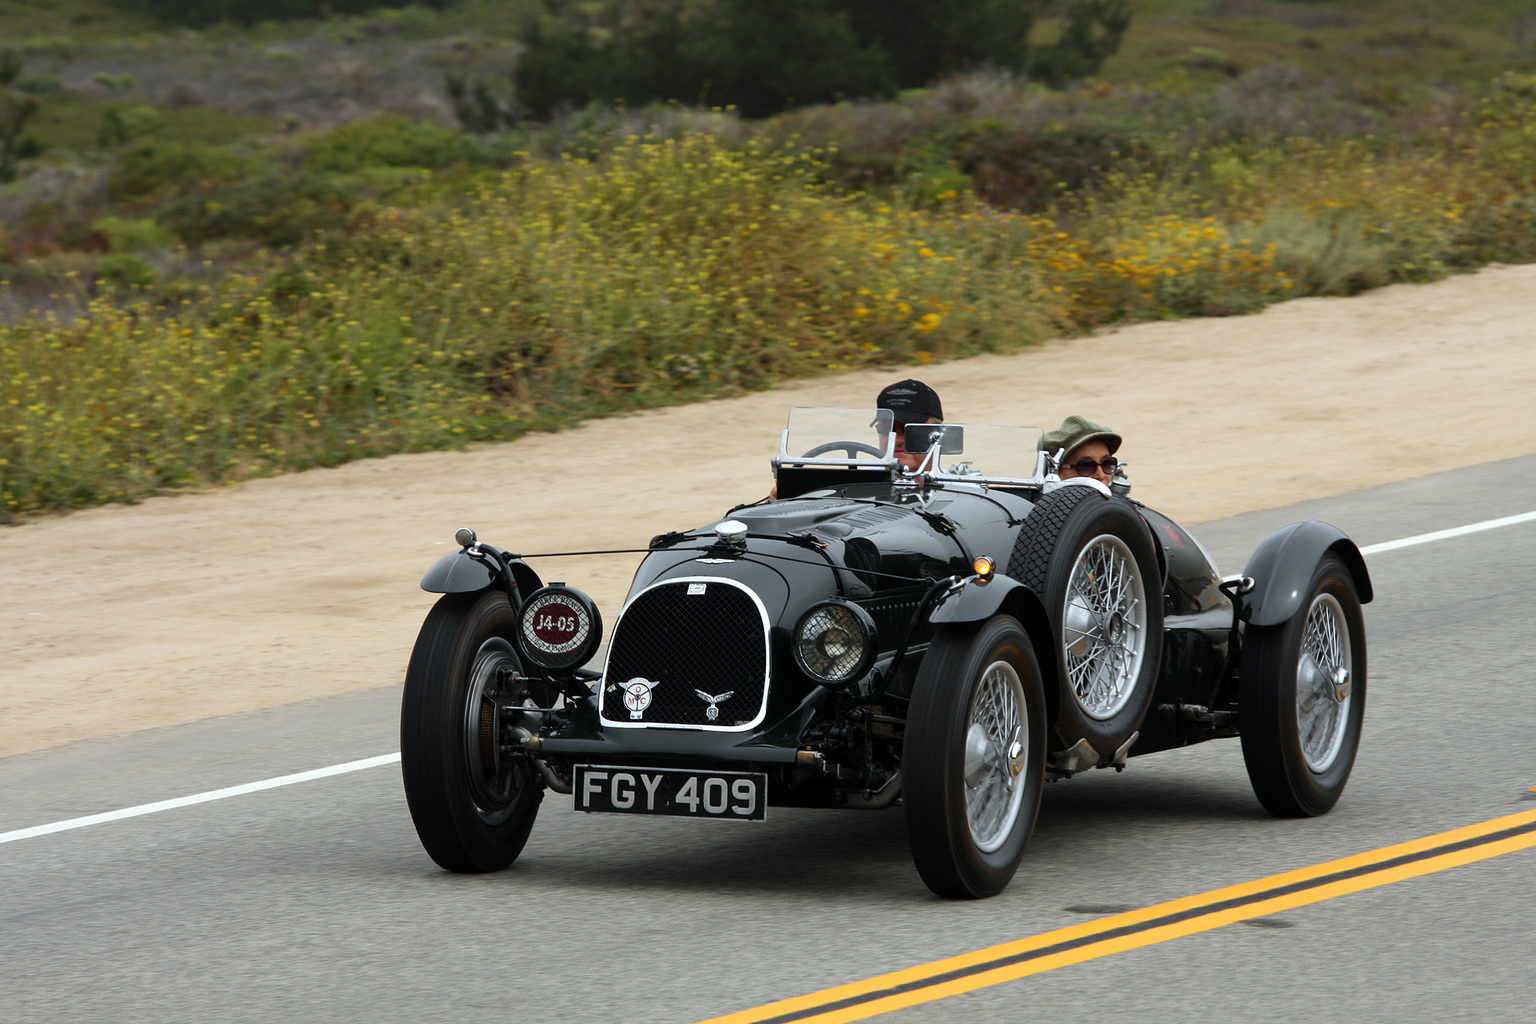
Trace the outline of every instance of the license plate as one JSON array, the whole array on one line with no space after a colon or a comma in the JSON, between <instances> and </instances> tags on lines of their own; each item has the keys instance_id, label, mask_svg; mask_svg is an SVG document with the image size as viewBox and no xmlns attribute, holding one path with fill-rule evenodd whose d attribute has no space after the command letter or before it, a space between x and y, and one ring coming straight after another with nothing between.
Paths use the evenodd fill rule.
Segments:
<instances>
[{"instance_id":1,"label":"license plate","mask_svg":"<svg viewBox=\"0 0 1536 1024\"><path fill-rule=\"evenodd\" d=\"M702 771L591 765L576 765L574 769L575 808L580 811L664 815L734 820L766 820L767 775L763 773Z\"/></svg>"}]
</instances>

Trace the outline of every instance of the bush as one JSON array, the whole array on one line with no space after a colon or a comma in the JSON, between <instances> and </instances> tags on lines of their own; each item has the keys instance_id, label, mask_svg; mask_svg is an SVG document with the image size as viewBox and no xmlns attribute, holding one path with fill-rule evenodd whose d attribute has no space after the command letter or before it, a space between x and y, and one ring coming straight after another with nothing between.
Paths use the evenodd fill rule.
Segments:
<instances>
[{"instance_id":1,"label":"bush","mask_svg":"<svg viewBox=\"0 0 1536 1024\"><path fill-rule=\"evenodd\" d=\"M160 206L157 218L181 240L194 245L223 238L249 238L274 247L287 247L346 224L359 194L357 187L328 176L313 174L294 174L275 168L216 189L198 189Z\"/></svg>"},{"instance_id":2,"label":"bush","mask_svg":"<svg viewBox=\"0 0 1536 1024\"><path fill-rule=\"evenodd\" d=\"M109 195L116 201L130 207L141 206L186 195L191 192L216 188L244 178L251 172L251 162L224 149L151 139L137 139L127 145L118 156L118 167L109 184Z\"/></svg>"},{"instance_id":3,"label":"bush","mask_svg":"<svg viewBox=\"0 0 1536 1024\"><path fill-rule=\"evenodd\" d=\"M1390 255L1386 249L1368 239L1365 219L1358 212L1324 218L1295 210L1277 210L1266 216L1253 232L1254 239L1273 248L1274 263L1297 282L1300 294L1321 295L1351 295L1386 284L1391 276Z\"/></svg>"},{"instance_id":4,"label":"bush","mask_svg":"<svg viewBox=\"0 0 1536 1024\"><path fill-rule=\"evenodd\" d=\"M415 121L390 113L382 113L365 119L344 124L331 131L314 135L305 142L305 165L313 171L351 172L378 167L411 167L432 169L473 162L482 157L480 146L462 132L423 121Z\"/></svg>"},{"instance_id":5,"label":"bush","mask_svg":"<svg viewBox=\"0 0 1536 1024\"><path fill-rule=\"evenodd\" d=\"M126 252L115 252L104 258L97 267L97 279L98 283L117 288L136 288L143 289L151 287L158 281L158 275L150 266L137 256Z\"/></svg>"},{"instance_id":6,"label":"bush","mask_svg":"<svg viewBox=\"0 0 1536 1024\"><path fill-rule=\"evenodd\" d=\"M152 218L134 219L109 216L94 221L90 226L92 231L106 237L111 252L124 253L162 248L172 243L173 236Z\"/></svg>"}]
</instances>

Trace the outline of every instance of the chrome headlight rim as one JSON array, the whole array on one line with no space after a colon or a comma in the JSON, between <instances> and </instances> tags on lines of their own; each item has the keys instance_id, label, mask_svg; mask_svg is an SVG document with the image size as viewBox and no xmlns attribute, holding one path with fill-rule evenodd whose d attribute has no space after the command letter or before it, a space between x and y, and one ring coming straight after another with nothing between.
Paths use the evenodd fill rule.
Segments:
<instances>
[{"instance_id":1,"label":"chrome headlight rim","mask_svg":"<svg viewBox=\"0 0 1536 1024\"><path fill-rule=\"evenodd\" d=\"M834 599L817 603L804 613L797 624L791 637L791 646L797 667L810 678L825 685L842 687L854 684L868 672L878 652L876 629L873 619L865 609L849 601ZM852 648L845 654L833 654L827 651L825 641L834 639L826 635L834 629L843 631Z\"/></svg>"}]
</instances>

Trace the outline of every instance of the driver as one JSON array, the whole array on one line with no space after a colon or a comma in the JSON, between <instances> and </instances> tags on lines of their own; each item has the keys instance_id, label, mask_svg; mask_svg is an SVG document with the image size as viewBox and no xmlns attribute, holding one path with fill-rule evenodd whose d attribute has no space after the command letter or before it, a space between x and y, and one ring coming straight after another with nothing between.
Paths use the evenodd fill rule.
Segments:
<instances>
[{"instance_id":1,"label":"driver","mask_svg":"<svg viewBox=\"0 0 1536 1024\"><path fill-rule=\"evenodd\" d=\"M1057 471L1060 478L1087 477L1109 486L1118 462L1114 455L1122 443L1122 437L1108 428L1078 415L1070 415L1062 422L1061 426L1043 435L1039 447L1052 456L1059 450L1066 450Z\"/></svg>"},{"instance_id":2,"label":"driver","mask_svg":"<svg viewBox=\"0 0 1536 1024\"><path fill-rule=\"evenodd\" d=\"M899 464L908 472L916 470L923 458L923 453L907 453L905 447L905 429L908 424L932 424L944 422L940 398L931 387L915 379L906 379L889 385L880 392L875 407L891 411L894 419L894 453Z\"/></svg>"},{"instance_id":3,"label":"driver","mask_svg":"<svg viewBox=\"0 0 1536 1024\"><path fill-rule=\"evenodd\" d=\"M936 392L923 382L913 379L906 379L887 386L877 395L876 408L892 411L894 422L894 454L901 467L910 472L919 466L923 457L923 453L907 453L905 449L905 427L910 423L943 423L942 403ZM775 483L764 501L777 500L777 483Z\"/></svg>"}]
</instances>

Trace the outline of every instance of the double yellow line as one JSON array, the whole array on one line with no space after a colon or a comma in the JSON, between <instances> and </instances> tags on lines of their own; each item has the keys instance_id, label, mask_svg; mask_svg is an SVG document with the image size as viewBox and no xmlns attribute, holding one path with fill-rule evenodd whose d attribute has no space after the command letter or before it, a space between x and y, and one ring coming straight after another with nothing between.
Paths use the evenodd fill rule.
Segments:
<instances>
[{"instance_id":1,"label":"double yellow line","mask_svg":"<svg viewBox=\"0 0 1536 1024\"><path fill-rule=\"evenodd\" d=\"M1073 926L857 982L715 1018L701 1024L832 1024L859 1020L1153 944L1526 849L1536 847L1536 809L1345 858Z\"/></svg>"}]
</instances>

